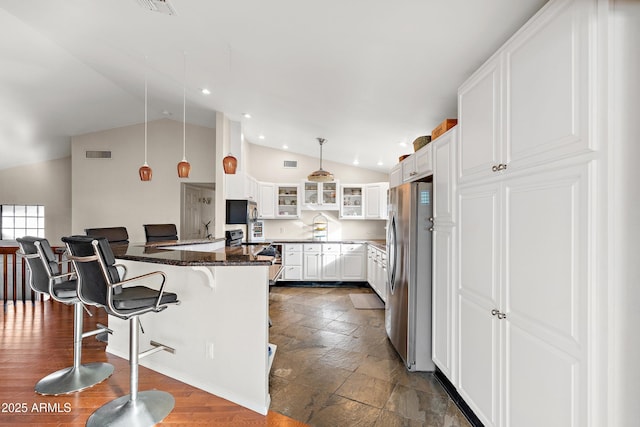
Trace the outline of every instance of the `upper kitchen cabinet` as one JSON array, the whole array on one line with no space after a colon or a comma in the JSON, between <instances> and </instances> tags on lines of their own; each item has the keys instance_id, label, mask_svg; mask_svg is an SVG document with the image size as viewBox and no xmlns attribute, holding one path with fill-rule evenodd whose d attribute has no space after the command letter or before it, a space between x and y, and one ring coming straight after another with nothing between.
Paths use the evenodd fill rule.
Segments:
<instances>
[{"instance_id":1,"label":"upper kitchen cabinet","mask_svg":"<svg viewBox=\"0 0 640 427\"><path fill-rule=\"evenodd\" d=\"M256 200L258 191L258 181L246 173L240 171L235 174L225 174L225 199L237 199Z\"/></svg>"},{"instance_id":2,"label":"upper kitchen cabinet","mask_svg":"<svg viewBox=\"0 0 640 427\"><path fill-rule=\"evenodd\" d=\"M429 143L405 159L401 162L402 174L402 182L411 182L429 175L433 173L432 152L432 144Z\"/></svg>"},{"instance_id":3,"label":"upper kitchen cabinet","mask_svg":"<svg viewBox=\"0 0 640 427\"><path fill-rule=\"evenodd\" d=\"M258 212L260 219L272 219L276 217L276 196L275 198L276 185L273 183L260 182L258 185L258 192L257 196Z\"/></svg>"},{"instance_id":4,"label":"upper kitchen cabinet","mask_svg":"<svg viewBox=\"0 0 640 427\"><path fill-rule=\"evenodd\" d=\"M305 181L303 184L303 202L302 209L313 210L339 210L338 199L339 191L338 190L339 186L337 182L313 182Z\"/></svg>"},{"instance_id":5,"label":"upper kitchen cabinet","mask_svg":"<svg viewBox=\"0 0 640 427\"><path fill-rule=\"evenodd\" d=\"M365 217L364 204L365 184L343 184L340 189L340 219L364 219Z\"/></svg>"},{"instance_id":6,"label":"upper kitchen cabinet","mask_svg":"<svg viewBox=\"0 0 640 427\"><path fill-rule=\"evenodd\" d=\"M365 197L364 201L365 205L365 219L387 219L388 215L387 208L388 204L387 199L387 194L389 187L389 183L385 182L381 182L379 183L374 183L366 184L365 189Z\"/></svg>"},{"instance_id":7,"label":"upper kitchen cabinet","mask_svg":"<svg viewBox=\"0 0 640 427\"><path fill-rule=\"evenodd\" d=\"M276 218L285 219L292 219L299 218L300 214L300 206L299 202L300 186L297 184L276 184L276 193L277 191L276 200L277 202L276 207Z\"/></svg>"},{"instance_id":8,"label":"upper kitchen cabinet","mask_svg":"<svg viewBox=\"0 0 640 427\"><path fill-rule=\"evenodd\" d=\"M554 4L555 13L541 15L534 25L527 25L459 88L460 147L458 155L458 171L461 181L507 173L513 169L518 170L590 150L592 143L588 133L589 112L588 107L591 94L588 89L594 69L589 60L588 14L583 7L575 7L575 1L559 1Z\"/></svg>"}]
</instances>

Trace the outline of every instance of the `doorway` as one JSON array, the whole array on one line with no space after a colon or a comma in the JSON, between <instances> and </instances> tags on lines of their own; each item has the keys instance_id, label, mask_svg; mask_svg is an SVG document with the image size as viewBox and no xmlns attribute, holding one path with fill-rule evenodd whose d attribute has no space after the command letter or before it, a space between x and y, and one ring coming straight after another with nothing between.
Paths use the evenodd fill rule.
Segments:
<instances>
[{"instance_id":1,"label":"doorway","mask_svg":"<svg viewBox=\"0 0 640 427\"><path fill-rule=\"evenodd\" d=\"M200 239L212 237L215 221L215 183L182 183L181 190L181 218L180 233L181 239L185 240Z\"/></svg>"}]
</instances>

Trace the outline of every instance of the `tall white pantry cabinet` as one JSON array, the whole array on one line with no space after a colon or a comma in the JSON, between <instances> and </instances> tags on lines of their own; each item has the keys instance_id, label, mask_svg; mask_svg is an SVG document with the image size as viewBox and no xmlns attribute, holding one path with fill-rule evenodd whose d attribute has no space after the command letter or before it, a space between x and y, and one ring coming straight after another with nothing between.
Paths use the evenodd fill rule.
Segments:
<instances>
[{"instance_id":1,"label":"tall white pantry cabinet","mask_svg":"<svg viewBox=\"0 0 640 427\"><path fill-rule=\"evenodd\" d=\"M459 88L456 165L456 193L451 224L453 273L434 278L447 311L435 309L441 326L434 322L434 360L485 426L538 427L631 426L638 420L634 407L640 397L640 289L639 260L640 158L640 1L552 0ZM452 280L452 299L442 292L441 280Z\"/></svg>"}]
</instances>

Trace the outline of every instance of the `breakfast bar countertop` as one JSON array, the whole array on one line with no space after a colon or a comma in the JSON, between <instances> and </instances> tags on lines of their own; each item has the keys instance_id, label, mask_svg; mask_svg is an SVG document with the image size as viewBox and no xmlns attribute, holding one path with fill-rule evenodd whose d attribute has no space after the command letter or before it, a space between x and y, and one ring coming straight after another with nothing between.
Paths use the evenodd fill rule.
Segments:
<instances>
[{"instance_id":1,"label":"breakfast bar countertop","mask_svg":"<svg viewBox=\"0 0 640 427\"><path fill-rule=\"evenodd\" d=\"M201 251L193 250L194 245L205 245L219 242L219 240L199 240L156 242L150 244L138 243L120 244L112 246L115 257L119 259L178 266L220 266L231 265L235 266L242 265L269 265L273 263L275 257L256 255L269 244L261 245L243 245L231 247L225 246L215 250L207 251ZM179 249L182 245L185 249Z\"/></svg>"}]
</instances>

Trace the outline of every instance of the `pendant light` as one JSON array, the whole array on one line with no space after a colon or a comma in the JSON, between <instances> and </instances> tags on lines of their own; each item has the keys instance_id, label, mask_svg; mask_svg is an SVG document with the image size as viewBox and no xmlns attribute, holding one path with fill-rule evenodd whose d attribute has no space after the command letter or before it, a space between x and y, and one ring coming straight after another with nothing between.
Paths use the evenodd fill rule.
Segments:
<instances>
[{"instance_id":1,"label":"pendant light","mask_svg":"<svg viewBox=\"0 0 640 427\"><path fill-rule=\"evenodd\" d=\"M141 181L150 181L152 177L152 170L149 166L147 162L147 122L148 124L147 115L148 104L147 99L147 85L146 56L145 59L145 107L144 140L144 163L139 169L139 174Z\"/></svg>"},{"instance_id":2,"label":"pendant light","mask_svg":"<svg viewBox=\"0 0 640 427\"><path fill-rule=\"evenodd\" d=\"M179 178L188 178L190 171L191 167L190 163L186 159L186 52L183 52L184 60L184 69L183 92L183 157L182 161L178 163L177 168Z\"/></svg>"},{"instance_id":3,"label":"pendant light","mask_svg":"<svg viewBox=\"0 0 640 427\"><path fill-rule=\"evenodd\" d=\"M325 142L325 138L317 138L320 145L320 168L308 175L307 180L314 182L329 182L334 181L334 176L330 172L326 171L322 168L322 147Z\"/></svg>"},{"instance_id":4,"label":"pendant light","mask_svg":"<svg viewBox=\"0 0 640 427\"><path fill-rule=\"evenodd\" d=\"M230 152L223 160L223 166L225 174L234 174L236 173L237 163L237 159Z\"/></svg>"}]
</instances>

